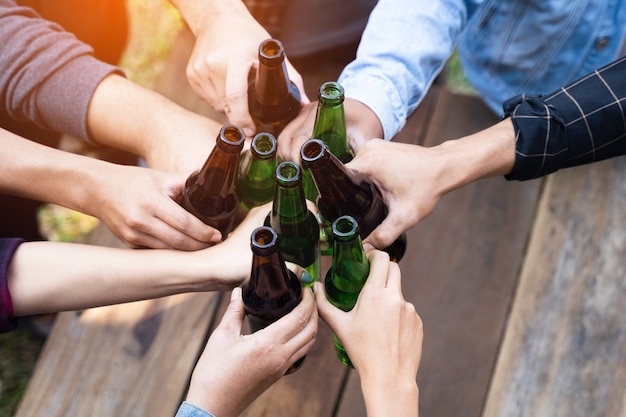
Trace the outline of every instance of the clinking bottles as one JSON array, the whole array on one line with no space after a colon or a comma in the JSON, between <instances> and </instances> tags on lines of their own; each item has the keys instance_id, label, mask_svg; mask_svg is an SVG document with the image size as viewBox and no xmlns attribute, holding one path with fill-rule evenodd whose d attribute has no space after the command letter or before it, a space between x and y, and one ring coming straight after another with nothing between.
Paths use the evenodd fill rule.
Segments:
<instances>
[{"instance_id":1,"label":"clinking bottles","mask_svg":"<svg viewBox=\"0 0 626 417\"><path fill-rule=\"evenodd\" d=\"M222 239L226 239L233 225L234 217L240 204L234 189L234 185L239 157L245 141L245 134L243 130L234 125L225 125L221 129L216 139L216 144L201 169L190 175L186 181L183 196L182 206L207 224L214 227L222 233Z\"/></svg>"},{"instance_id":2,"label":"clinking bottles","mask_svg":"<svg viewBox=\"0 0 626 417\"><path fill-rule=\"evenodd\" d=\"M370 182L365 179L358 181L351 176L341 161L329 151L328 147L320 139L311 139L304 143L301 149L301 158L303 167L310 170L320 194L317 199L317 206L322 217L327 221L332 222L342 215L349 215L354 217L358 223L361 234L364 238L368 235L383 221L387 214L387 209L379 190ZM406 249L406 236L404 233L391 245L383 250L389 253L391 260L398 262L402 257ZM332 231L326 230L326 236L332 236Z\"/></svg>"},{"instance_id":3,"label":"clinking bottles","mask_svg":"<svg viewBox=\"0 0 626 417\"><path fill-rule=\"evenodd\" d=\"M240 160L235 187L236 192L241 204L246 211L272 201L275 189L275 172L277 161L276 153L277 149L276 138L271 134L266 132L262 132L255 135L251 143L250 149L242 154Z\"/></svg>"},{"instance_id":4,"label":"clinking bottles","mask_svg":"<svg viewBox=\"0 0 626 417\"><path fill-rule=\"evenodd\" d=\"M338 83L333 81L329 81L322 84L319 89L318 96L318 103L316 117L312 137L323 141L328 147L331 153L338 157L341 162L346 163L350 161L354 158L354 153L348 144L346 128L345 114L343 104L345 96L343 87ZM304 181L305 195L308 200L315 201L317 197L317 190L309 172L305 170Z\"/></svg>"},{"instance_id":5,"label":"clinking bottles","mask_svg":"<svg viewBox=\"0 0 626 417\"><path fill-rule=\"evenodd\" d=\"M289 121L294 119L300 111L301 93L295 84L289 80L285 62L286 55L282 43L276 39L267 39L260 44L258 53L259 65L254 82L248 87L248 101L250 114L255 122L258 133L264 131L273 134L276 138Z\"/></svg>"},{"instance_id":6,"label":"clinking bottles","mask_svg":"<svg viewBox=\"0 0 626 417\"><path fill-rule=\"evenodd\" d=\"M327 297L330 303L344 311L350 311L356 303L360 292L369 276L369 262L366 257L359 233L359 228L355 219L350 216L341 216L332 223L333 242L332 263L326 275L324 283ZM352 364L340 340L333 334L335 351L343 364L352 368Z\"/></svg>"},{"instance_id":7,"label":"clinking bottles","mask_svg":"<svg viewBox=\"0 0 626 417\"><path fill-rule=\"evenodd\" d=\"M313 282L320 279L321 268L319 238L320 234L320 228L317 218L307 207L302 186L301 170L298 164L290 161L284 161L278 165L275 176L276 180L275 193L271 213L266 217L265 225L270 226L276 231L280 238L280 250L285 260L297 264L306 270L301 280L305 285L312 286Z\"/></svg>"},{"instance_id":8,"label":"clinking bottles","mask_svg":"<svg viewBox=\"0 0 626 417\"><path fill-rule=\"evenodd\" d=\"M279 238L276 232L270 227L263 226L254 230L251 235L252 265L249 281L242 288L242 299L245 305L245 309L252 332L257 331L269 325L285 315L298 305L302 297L302 287L297 276L286 267L279 249ZM294 372L304 362L304 357L298 360L287 370L286 374Z\"/></svg>"}]
</instances>

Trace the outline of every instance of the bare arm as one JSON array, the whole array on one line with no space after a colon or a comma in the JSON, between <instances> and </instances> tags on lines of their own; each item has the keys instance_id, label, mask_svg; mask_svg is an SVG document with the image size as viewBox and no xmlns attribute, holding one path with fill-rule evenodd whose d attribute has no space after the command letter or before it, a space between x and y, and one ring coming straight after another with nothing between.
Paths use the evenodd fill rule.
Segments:
<instances>
[{"instance_id":1,"label":"bare arm","mask_svg":"<svg viewBox=\"0 0 626 417\"><path fill-rule=\"evenodd\" d=\"M182 171L189 172L199 168L209 154L215 143L215 139L222 125L215 121L186 110L158 93L134 83L123 77L113 74L103 79L96 89L90 102L87 115L87 124L91 138L99 143L140 155L146 159L150 167L166 171L178 172Z\"/></svg>"},{"instance_id":2,"label":"bare arm","mask_svg":"<svg viewBox=\"0 0 626 417\"><path fill-rule=\"evenodd\" d=\"M169 250L134 250L55 242L27 242L20 245L15 253L8 270L8 282L14 309L15 316L80 309L160 297L185 292L225 290L239 285L249 276L252 255L249 249L250 234L254 228L260 226L269 209L268 205L253 209L247 217L225 242L200 251L188 252Z\"/></svg>"},{"instance_id":3,"label":"bare arm","mask_svg":"<svg viewBox=\"0 0 626 417\"><path fill-rule=\"evenodd\" d=\"M190 250L203 248L220 240L219 232L208 226L178 205L175 200L182 194L186 173L167 173L145 168L118 165L61 151L32 142L4 130L0 130L1 145L0 150L0 188L3 192L61 205L99 218L126 244L133 247L174 248Z\"/></svg>"}]
</instances>

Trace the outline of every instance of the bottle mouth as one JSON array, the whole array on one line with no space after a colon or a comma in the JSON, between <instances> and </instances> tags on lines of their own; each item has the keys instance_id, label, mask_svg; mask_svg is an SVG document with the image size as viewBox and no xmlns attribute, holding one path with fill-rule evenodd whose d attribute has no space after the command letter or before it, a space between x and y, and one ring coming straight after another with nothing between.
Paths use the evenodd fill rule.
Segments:
<instances>
[{"instance_id":1,"label":"bottle mouth","mask_svg":"<svg viewBox=\"0 0 626 417\"><path fill-rule=\"evenodd\" d=\"M301 159L305 162L310 162L314 161L320 157L323 153L326 145L322 140L313 138L314 139L310 139L303 144L301 148Z\"/></svg>"},{"instance_id":2,"label":"bottle mouth","mask_svg":"<svg viewBox=\"0 0 626 417\"><path fill-rule=\"evenodd\" d=\"M243 147L244 142L246 137L245 133L242 129L235 125L227 124L222 127L218 137L220 141L225 143L231 146L239 147Z\"/></svg>"},{"instance_id":3,"label":"bottle mouth","mask_svg":"<svg viewBox=\"0 0 626 417\"><path fill-rule=\"evenodd\" d=\"M270 227L266 226L262 226L255 229L254 230L251 235L251 246L254 251L255 248L260 249L266 249L271 247L277 245L278 236L274 229Z\"/></svg>"},{"instance_id":4,"label":"bottle mouth","mask_svg":"<svg viewBox=\"0 0 626 417\"><path fill-rule=\"evenodd\" d=\"M251 147L258 156L264 157L268 157L272 155L276 152L277 148L277 143L275 137L271 133L265 132L261 132L256 134L251 143Z\"/></svg>"},{"instance_id":5,"label":"bottle mouth","mask_svg":"<svg viewBox=\"0 0 626 417\"><path fill-rule=\"evenodd\" d=\"M261 61L267 65L272 62L277 62L277 64L281 64L283 62L285 55L283 44L277 39L265 39L259 46L259 50L258 54Z\"/></svg>"},{"instance_id":6,"label":"bottle mouth","mask_svg":"<svg viewBox=\"0 0 626 417\"><path fill-rule=\"evenodd\" d=\"M301 171L300 166L296 163L292 161L283 161L277 166L276 171L276 179L282 183L296 183L300 180L301 176Z\"/></svg>"},{"instance_id":7,"label":"bottle mouth","mask_svg":"<svg viewBox=\"0 0 626 417\"><path fill-rule=\"evenodd\" d=\"M333 237L337 238L340 240L344 240L359 233L358 225L357 221L353 217L348 215L338 217L332 224L332 229Z\"/></svg>"},{"instance_id":8,"label":"bottle mouth","mask_svg":"<svg viewBox=\"0 0 626 417\"><path fill-rule=\"evenodd\" d=\"M343 87L338 83L334 81L329 81L324 83L320 86L319 93L319 97L320 101L326 101L331 102L334 104L341 104L344 100L344 95L345 93Z\"/></svg>"}]
</instances>

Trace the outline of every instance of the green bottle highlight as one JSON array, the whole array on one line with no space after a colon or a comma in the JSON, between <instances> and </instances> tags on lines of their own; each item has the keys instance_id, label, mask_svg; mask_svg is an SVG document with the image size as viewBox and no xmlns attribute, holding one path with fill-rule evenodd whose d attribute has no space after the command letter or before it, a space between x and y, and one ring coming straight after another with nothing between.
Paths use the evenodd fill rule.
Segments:
<instances>
[{"instance_id":1,"label":"green bottle highlight","mask_svg":"<svg viewBox=\"0 0 626 417\"><path fill-rule=\"evenodd\" d=\"M249 151L245 151L241 154L235 189L239 198L243 210L248 211L253 208L272 201L274 196L275 182L275 171L277 164L277 144L276 139L271 133L265 132L260 132L253 137Z\"/></svg>"},{"instance_id":2,"label":"green bottle highlight","mask_svg":"<svg viewBox=\"0 0 626 417\"><path fill-rule=\"evenodd\" d=\"M320 281L321 268L320 247L320 225L315 215L307 207L302 184L301 167L293 161L283 161L277 167L275 173L275 192L271 211L265 221L265 226L271 226L280 237L280 250L285 260L297 264L306 271L301 278L303 285L312 286L314 281Z\"/></svg>"},{"instance_id":3,"label":"green bottle highlight","mask_svg":"<svg viewBox=\"0 0 626 417\"><path fill-rule=\"evenodd\" d=\"M327 298L332 305L344 311L350 311L355 305L359 295L368 277L370 266L363 247L357 222L352 216L341 216L332 223L333 243L333 250L331 267L326 274L324 284ZM338 357L344 365L352 367L352 364L340 340L333 334L334 347Z\"/></svg>"},{"instance_id":4,"label":"green bottle highlight","mask_svg":"<svg viewBox=\"0 0 626 417\"><path fill-rule=\"evenodd\" d=\"M338 83L334 81L328 81L321 85L318 92L318 104L312 137L323 141L328 147L331 153L337 157L344 164L350 162L354 157L354 153L348 144L345 115L344 107L345 93L343 87ZM318 192L310 173L305 171L303 183L304 185L306 198L312 201L316 200Z\"/></svg>"}]
</instances>

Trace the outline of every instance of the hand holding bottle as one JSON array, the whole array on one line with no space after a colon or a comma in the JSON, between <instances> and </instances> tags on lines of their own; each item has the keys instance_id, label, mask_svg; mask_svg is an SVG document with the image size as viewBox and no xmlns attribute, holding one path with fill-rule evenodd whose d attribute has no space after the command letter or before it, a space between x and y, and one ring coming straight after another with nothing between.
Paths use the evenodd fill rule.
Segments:
<instances>
[{"instance_id":1,"label":"hand holding bottle","mask_svg":"<svg viewBox=\"0 0 626 417\"><path fill-rule=\"evenodd\" d=\"M365 400L368 417L383 416L416 416L418 412L418 389L415 381L421 357L423 331L420 317L416 314L414 306L404 300L401 290L401 274L397 264L389 261L388 255L380 251L370 251L368 255L370 262L370 274L354 308L350 312L345 312L331 305L326 297L322 283L316 283L316 296L319 314L341 340L355 369L358 371Z\"/></svg>"},{"instance_id":2,"label":"hand holding bottle","mask_svg":"<svg viewBox=\"0 0 626 417\"><path fill-rule=\"evenodd\" d=\"M171 2L179 9L196 38L194 48L187 67L187 74L189 82L198 95L206 101L217 111L225 113L231 123L241 127L250 138L255 134L255 125L248 111L248 75L251 70L255 70L258 64L258 47L262 41L271 37L249 12L244 3L239 0L229 0L206 2L183 0L175 0ZM288 61L286 63L290 79L297 85L301 92L305 91L301 76ZM303 101L308 102L303 93Z\"/></svg>"},{"instance_id":3,"label":"hand holding bottle","mask_svg":"<svg viewBox=\"0 0 626 417\"><path fill-rule=\"evenodd\" d=\"M382 126L377 116L369 107L355 99L345 98L344 103L345 119L348 143L351 149L356 153L362 148L367 141L374 138L381 138L383 134ZM279 136L278 140L280 144L278 151L280 156L285 160L293 160L298 161L300 149L304 142L312 138L318 105L318 101L305 105L298 116L286 126Z\"/></svg>"},{"instance_id":4,"label":"hand holding bottle","mask_svg":"<svg viewBox=\"0 0 626 417\"><path fill-rule=\"evenodd\" d=\"M241 335L244 318L244 307L241 297L241 288L235 288L231 295L231 301L220 324L212 334L194 370L186 401L217 416L224 417L238 417L243 410L263 392L284 375L285 371L297 360L305 355L313 346L317 331L317 312L312 292L308 289L303 291L303 299L295 309L274 323L250 335Z\"/></svg>"}]
</instances>

